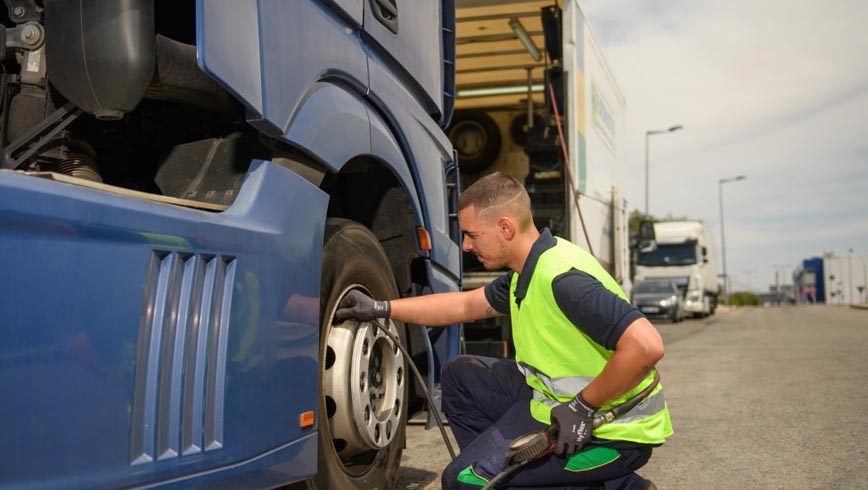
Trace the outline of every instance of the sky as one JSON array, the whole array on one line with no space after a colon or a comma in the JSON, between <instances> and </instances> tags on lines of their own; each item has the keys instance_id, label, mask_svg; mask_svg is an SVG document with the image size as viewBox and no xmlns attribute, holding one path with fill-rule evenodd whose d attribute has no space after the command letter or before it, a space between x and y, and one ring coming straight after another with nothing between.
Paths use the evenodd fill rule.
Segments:
<instances>
[{"instance_id":1,"label":"sky","mask_svg":"<svg viewBox=\"0 0 868 490\"><path fill-rule=\"evenodd\" d=\"M779 272L782 282L791 283L791 272L802 260L831 252L838 256L868 256L868 7L868 0L730 0L583 0L579 1L627 101L628 177L625 192L630 210L645 208L645 132L683 124L684 130L649 137L649 213L657 217L672 216L699 219L710 225L717 242L718 266L721 270L720 192L722 188L727 271L734 290L767 291ZM720 179L746 175L742 181L719 184Z\"/></svg>"}]
</instances>

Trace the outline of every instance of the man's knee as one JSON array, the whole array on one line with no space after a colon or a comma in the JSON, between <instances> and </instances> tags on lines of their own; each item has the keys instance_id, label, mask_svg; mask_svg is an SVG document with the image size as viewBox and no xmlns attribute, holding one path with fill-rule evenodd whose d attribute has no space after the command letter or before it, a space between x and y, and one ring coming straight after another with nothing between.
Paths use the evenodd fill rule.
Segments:
<instances>
[{"instance_id":1,"label":"man's knee","mask_svg":"<svg viewBox=\"0 0 868 490\"><path fill-rule=\"evenodd\" d=\"M473 472L467 462L459 459L453 461L441 472L441 488L444 490L478 490L486 485L488 481L481 478Z\"/></svg>"},{"instance_id":2,"label":"man's knee","mask_svg":"<svg viewBox=\"0 0 868 490\"><path fill-rule=\"evenodd\" d=\"M473 356L464 355L460 355L449 360L441 369L441 386L443 387L459 385L468 372L479 363Z\"/></svg>"},{"instance_id":3,"label":"man's knee","mask_svg":"<svg viewBox=\"0 0 868 490\"><path fill-rule=\"evenodd\" d=\"M441 474L441 485L443 489L448 489L454 487L457 481L457 477L463 468L458 468L458 465L454 459L450 464L445 467Z\"/></svg>"}]
</instances>

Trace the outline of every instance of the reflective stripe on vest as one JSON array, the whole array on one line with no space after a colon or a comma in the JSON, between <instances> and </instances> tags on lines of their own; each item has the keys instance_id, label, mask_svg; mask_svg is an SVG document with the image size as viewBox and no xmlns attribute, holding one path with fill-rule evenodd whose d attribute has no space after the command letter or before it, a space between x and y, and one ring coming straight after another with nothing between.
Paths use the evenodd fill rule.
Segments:
<instances>
[{"instance_id":1,"label":"reflective stripe on vest","mask_svg":"<svg viewBox=\"0 0 868 490\"><path fill-rule=\"evenodd\" d=\"M584 389L595 378L587 377L570 377L553 379L530 366L519 362L518 367L520 371L525 377L534 376L546 386L550 392L558 394L575 394ZM643 419L666 409L665 398L662 390L656 389L632 409L615 419L611 423L627 423ZM534 389L532 397L543 404L553 408L559 405L559 401L552 399Z\"/></svg>"}]
</instances>

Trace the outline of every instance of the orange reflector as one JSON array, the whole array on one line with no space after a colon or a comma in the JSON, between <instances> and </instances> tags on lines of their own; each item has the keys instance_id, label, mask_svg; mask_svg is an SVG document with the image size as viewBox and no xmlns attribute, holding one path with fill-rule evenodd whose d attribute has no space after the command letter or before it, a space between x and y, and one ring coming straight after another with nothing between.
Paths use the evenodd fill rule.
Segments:
<instances>
[{"instance_id":1,"label":"orange reflector","mask_svg":"<svg viewBox=\"0 0 868 490\"><path fill-rule=\"evenodd\" d=\"M314 411L307 411L300 414L299 423L300 423L300 427L304 428L305 427L309 427L313 425L315 420Z\"/></svg>"},{"instance_id":2,"label":"orange reflector","mask_svg":"<svg viewBox=\"0 0 868 490\"><path fill-rule=\"evenodd\" d=\"M427 230L421 226L417 226L417 232L420 248L424 251L430 251L432 249L430 236Z\"/></svg>"}]
</instances>

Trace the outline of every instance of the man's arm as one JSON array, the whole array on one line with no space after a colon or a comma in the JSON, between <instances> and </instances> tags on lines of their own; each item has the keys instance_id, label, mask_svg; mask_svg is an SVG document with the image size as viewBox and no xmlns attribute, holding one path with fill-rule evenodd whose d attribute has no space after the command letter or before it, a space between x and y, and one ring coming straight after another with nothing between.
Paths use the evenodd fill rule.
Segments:
<instances>
[{"instance_id":1,"label":"man's arm","mask_svg":"<svg viewBox=\"0 0 868 490\"><path fill-rule=\"evenodd\" d=\"M606 288L588 273L573 270L557 277L553 283L553 291L557 304L565 315L590 338L614 353L604 369L582 392L582 396L588 404L599 407L614 400L637 386L646 376L663 355L663 344L660 335L651 323L632 305Z\"/></svg>"},{"instance_id":2,"label":"man's arm","mask_svg":"<svg viewBox=\"0 0 868 490\"><path fill-rule=\"evenodd\" d=\"M600 407L616 399L637 386L651 371L664 354L664 349L662 339L657 331L647 319L643 317L632 322L623 333L617 343L613 355L603 370L582 392L582 397L587 403L596 407Z\"/></svg>"},{"instance_id":3,"label":"man's arm","mask_svg":"<svg viewBox=\"0 0 868 490\"><path fill-rule=\"evenodd\" d=\"M409 323L430 326L441 326L470 321L498 315L497 311L490 305L485 295L485 287L469 291L441 293L386 301L378 301L357 290L350 291L341 301L335 314L336 319L352 318L367 321L378 318L388 318Z\"/></svg>"},{"instance_id":4,"label":"man's arm","mask_svg":"<svg viewBox=\"0 0 868 490\"><path fill-rule=\"evenodd\" d=\"M392 319L409 323L431 326L442 326L471 321L499 315L489 303L484 294L484 288L480 287L469 291L440 293L400 299L390 301Z\"/></svg>"},{"instance_id":5,"label":"man's arm","mask_svg":"<svg viewBox=\"0 0 868 490\"><path fill-rule=\"evenodd\" d=\"M592 438L593 422L596 410L637 386L663 355L662 340L654 327L644 317L634 320L624 331L617 343L613 355L600 374L569 402L560 404L552 409L551 418L560 425L556 449L557 454L571 454L585 446Z\"/></svg>"}]
</instances>

